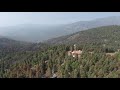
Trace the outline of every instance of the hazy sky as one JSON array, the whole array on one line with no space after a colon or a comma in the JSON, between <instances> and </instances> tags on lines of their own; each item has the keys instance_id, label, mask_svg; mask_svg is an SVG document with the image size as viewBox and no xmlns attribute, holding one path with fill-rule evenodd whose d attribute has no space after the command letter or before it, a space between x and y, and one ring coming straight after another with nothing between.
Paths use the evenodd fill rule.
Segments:
<instances>
[{"instance_id":1,"label":"hazy sky","mask_svg":"<svg viewBox=\"0 0 120 90\"><path fill-rule=\"evenodd\" d=\"M65 24L74 22L79 21L83 21L90 20L98 18L106 17L111 16L120 16L120 12L0 12L0 26L12 26L20 24Z\"/></svg>"}]
</instances>

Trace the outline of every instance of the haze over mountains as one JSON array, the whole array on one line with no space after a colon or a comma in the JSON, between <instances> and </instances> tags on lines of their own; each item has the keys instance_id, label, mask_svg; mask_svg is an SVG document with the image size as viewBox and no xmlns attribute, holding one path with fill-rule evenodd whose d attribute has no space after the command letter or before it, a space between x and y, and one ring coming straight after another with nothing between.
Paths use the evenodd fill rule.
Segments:
<instances>
[{"instance_id":1,"label":"haze over mountains","mask_svg":"<svg viewBox=\"0 0 120 90\"><path fill-rule=\"evenodd\" d=\"M49 25L29 24L23 24L15 26L5 27L1 27L0 30L0 78L120 78L120 17L108 17L106 18L100 18L95 20L89 21L81 21L69 24L59 25ZM33 42L40 42L38 43L31 43Z\"/></svg>"},{"instance_id":2,"label":"haze over mountains","mask_svg":"<svg viewBox=\"0 0 120 90\"><path fill-rule=\"evenodd\" d=\"M98 27L103 26L116 25L120 25L120 16L111 16L113 17L99 18L94 20L88 21L81 21L69 24L63 25L47 25L31 24L24 24L16 26L5 27L1 27L0 30L1 30L0 35L0 36L4 36L8 38L21 41L34 42L41 42L49 39L58 37L71 34L79 31L89 29Z\"/></svg>"}]
</instances>

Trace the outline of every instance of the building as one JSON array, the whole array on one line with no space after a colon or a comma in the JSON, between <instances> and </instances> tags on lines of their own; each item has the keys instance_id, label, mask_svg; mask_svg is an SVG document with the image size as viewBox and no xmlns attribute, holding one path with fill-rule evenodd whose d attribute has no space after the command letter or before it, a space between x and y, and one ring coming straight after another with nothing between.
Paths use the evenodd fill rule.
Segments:
<instances>
[{"instance_id":1,"label":"building","mask_svg":"<svg viewBox=\"0 0 120 90\"><path fill-rule=\"evenodd\" d=\"M79 57L79 59L82 53L82 51L81 50L77 50L76 44L74 44L74 50L72 52L72 48L69 52L68 50L68 56Z\"/></svg>"}]
</instances>

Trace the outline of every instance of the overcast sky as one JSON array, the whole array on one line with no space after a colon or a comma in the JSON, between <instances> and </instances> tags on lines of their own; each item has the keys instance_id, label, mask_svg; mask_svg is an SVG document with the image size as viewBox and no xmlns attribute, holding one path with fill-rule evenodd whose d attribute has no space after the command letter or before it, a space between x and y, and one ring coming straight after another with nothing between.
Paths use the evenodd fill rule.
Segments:
<instances>
[{"instance_id":1,"label":"overcast sky","mask_svg":"<svg viewBox=\"0 0 120 90\"><path fill-rule=\"evenodd\" d=\"M3 26L12 26L20 24L65 24L74 22L79 21L83 21L92 20L97 18L101 18L111 16L120 16L120 12L0 12L0 27Z\"/></svg>"}]
</instances>

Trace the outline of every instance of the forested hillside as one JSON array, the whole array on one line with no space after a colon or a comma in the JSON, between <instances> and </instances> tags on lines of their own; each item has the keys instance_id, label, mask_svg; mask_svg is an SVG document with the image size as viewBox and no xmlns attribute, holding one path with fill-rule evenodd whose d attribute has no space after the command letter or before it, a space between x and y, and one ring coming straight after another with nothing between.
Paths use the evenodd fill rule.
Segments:
<instances>
[{"instance_id":1,"label":"forested hillside","mask_svg":"<svg viewBox=\"0 0 120 90\"><path fill-rule=\"evenodd\" d=\"M82 56L79 58L74 58L70 56L67 55L67 51L69 50L69 46L61 45L57 46L46 47L46 49L40 51L33 52L31 52L12 53L6 56L7 57L2 57L0 60L0 77L5 78L52 78L54 74L58 77L56 78L116 78L120 77L120 53L116 53L115 56L106 55L100 48L95 49L93 54L89 54L87 48L84 48L83 51Z\"/></svg>"},{"instance_id":2,"label":"forested hillside","mask_svg":"<svg viewBox=\"0 0 120 90\"><path fill-rule=\"evenodd\" d=\"M114 26L107 26L101 27L90 29L83 31L78 32L70 35L60 37L52 39L46 41L45 43L54 44L58 45L59 44L75 44L75 43L80 45L89 46L93 47L93 46L109 48L115 49L119 49L120 47L120 26L112 25Z\"/></svg>"},{"instance_id":3,"label":"forested hillside","mask_svg":"<svg viewBox=\"0 0 120 90\"><path fill-rule=\"evenodd\" d=\"M3 78L120 78L120 50L119 52L120 46L120 35L120 26L107 26L103 27L95 28L89 30L78 32L74 34L57 38L56 39L48 40L47 44L39 43L29 44L30 48L29 49L25 49L21 51L16 50L12 50L16 47L21 44L16 44L12 45L15 47L8 48L8 51L12 49L9 53L2 53L7 50L4 48L1 48L6 50L3 50L0 55L0 77ZM69 52L75 43L77 45L76 49L78 50L82 50L82 54L78 57L73 57L68 55L68 50ZM26 44L24 45L22 44L24 49L25 48L26 48ZM11 45L10 42L6 45ZM13 43L16 41L12 42Z\"/></svg>"},{"instance_id":4,"label":"forested hillside","mask_svg":"<svg viewBox=\"0 0 120 90\"><path fill-rule=\"evenodd\" d=\"M34 46L37 45L35 43L31 43L19 41L13 40L6 38L0 38L0 53L6 53L19 52L25 51L29 51L33 50L31 51L36 50Z\"/></svg>"}]
</instances>

